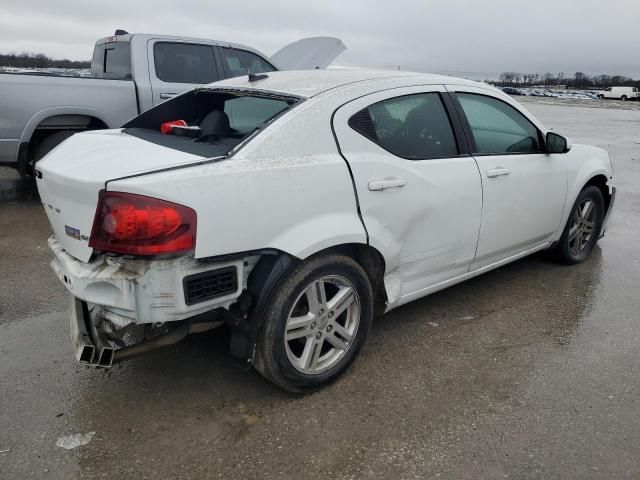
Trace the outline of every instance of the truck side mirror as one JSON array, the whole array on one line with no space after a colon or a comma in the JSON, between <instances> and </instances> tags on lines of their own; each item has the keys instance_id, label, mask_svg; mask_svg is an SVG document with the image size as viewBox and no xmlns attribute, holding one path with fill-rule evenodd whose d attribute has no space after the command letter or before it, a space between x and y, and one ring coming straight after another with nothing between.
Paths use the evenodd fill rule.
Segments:
<instances>
[{"instance_id":1,"label":"truck side mirror","mask_svg":"<svg viewBox=\"0 0 640 480\"><path fill-rule=\"evenodd\" d=\"M570 150L572 146L572 142L567 138L563 136L553 132L548 132L546 135L546 147L547 153L566 153Z\"/></svg>"}]
</instances>

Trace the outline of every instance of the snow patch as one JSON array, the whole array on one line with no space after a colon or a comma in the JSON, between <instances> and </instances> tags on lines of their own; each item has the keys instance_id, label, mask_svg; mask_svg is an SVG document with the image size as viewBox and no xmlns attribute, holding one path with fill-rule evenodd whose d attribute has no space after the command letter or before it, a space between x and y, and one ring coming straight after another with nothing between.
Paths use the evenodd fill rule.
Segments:
<instances>
[{"instance_id":1,"label":"snow patch","mask_svg":"<svg viewBox=\"0 0 640 480\"><path fill-rule=\"evenodd\" d=\"M81 446L86 445L91 441L94 436L96 432L89 432L85 434L77 434L60 437L56 442L56 446L62 448L69 450L74 449Z\"/></svg>"}]
</instances>

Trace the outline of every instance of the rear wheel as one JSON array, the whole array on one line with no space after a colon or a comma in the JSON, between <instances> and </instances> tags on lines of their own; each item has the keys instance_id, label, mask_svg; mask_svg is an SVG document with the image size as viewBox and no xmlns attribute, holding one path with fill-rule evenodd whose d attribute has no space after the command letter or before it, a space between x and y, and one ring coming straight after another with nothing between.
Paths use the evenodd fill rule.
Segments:
<instances>
[{"instance_id":1,"label":"rear wheel","mask_svg":"<svg viewBox=\"0 0 640 480\"><path fill-rule=\"evenodd\" d=\"M621 96L621 100L624 101L628 100L627 99L627 97L628 96L625 95Z\"/></svg>"},{"instance_id":2,"label":"rear wheel","mask_svg":"<svg viewBox=\"0 0 640 480\"><path fill-rule=\"evenodd\" d=\"M604 98L604 95L600 94L596 96L598 97L597 98L601 100L605 99Z\"/></svg>"},{"instance_id":3,"label":"rear wheel","mask_svg":"<svg viewBox=\"0 0 640 480\"><path fill-rule=\"evenodd\" d=\"M581 191L572 209L561 238L555 248L555 252L559 261L566 264L575 264L583 262L590 254L598 240L604 217L604 199L601 190L594 186L588 186Z\"/></svg>"},{"instance_id":4,"label":"rear wheel","mask_svg":"<svg viewBox=\"0 0 640 480\"><path fill-rule=\"evenodd\" d=\"M283 388L293 392L306 392L311 391L337 378L352 362L365 341L371 324L373 312L373 294L367 275L359 264L349 257L334 252L313 257L295 267L289 275L276 289L265 311L264 324L258 341L254 366L264 377Z\"/></svg>"},{"instance_id":5,"label":"rear wheel","mask_svg":"<svg viewBox=\"0 0 640 480\"><path fill-rule=\"evenodd\" d=\"M31 159L30 165L32 172L35 167L36 163L44 157L48 153L65 140L78 131L72 130L61 130L47 136L43 139L35 146Z\"/></svg>"}]
</instances>

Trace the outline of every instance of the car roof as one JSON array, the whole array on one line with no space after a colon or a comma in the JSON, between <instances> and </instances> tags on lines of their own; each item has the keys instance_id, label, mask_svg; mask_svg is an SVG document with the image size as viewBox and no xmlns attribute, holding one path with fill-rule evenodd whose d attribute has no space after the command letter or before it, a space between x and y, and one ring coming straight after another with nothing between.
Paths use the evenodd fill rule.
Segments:
<instances>
[{"instance_id":1,"label":"car roof","mask_svg":"<svg viewBox=\"0 0 640 480\"><path fill-rule=\"evenodd\" d=\"M343 88L361 82L373 83L384 81L387 85L391 79L396 87L415 85L440 84L450 84L474 86L480 86L494 89L490 85L460 78L416 72L389 70L357 69L348 69L333 69L268 72L265 79L250 81L249 76L236 77L208 84L203 88L227 88L250 89L275 92L309 98L316 96L327 91Z\"/></svg>"}]
</instances>

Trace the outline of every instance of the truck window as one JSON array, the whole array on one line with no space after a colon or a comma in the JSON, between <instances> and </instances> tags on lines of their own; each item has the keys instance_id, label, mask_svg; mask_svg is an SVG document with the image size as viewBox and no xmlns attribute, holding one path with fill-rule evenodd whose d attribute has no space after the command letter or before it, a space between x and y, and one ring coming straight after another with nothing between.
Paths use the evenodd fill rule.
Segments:
<instances>
[{"instance_id":1,"label":"truck window","mask_svg":"<svg viewBox=\"0 0 640 480\"><path fill-rule=\"evenodd\" d=\"M170 83L183 83L204 84L216 81L219 77L214 58L212 46L183 43L157 42L154 46L154 61L156 76L162 81Z\"/></svg>"},{"instance_id":2,"label":"truck window","mask_svg":"<svg viewBox=\"0 0 640 480\"><path fill-rule=\"evenodd\" d=\"M247 75L249 73L259 73L275 71L276 69L264 59L253 53L246 51L233 48L222 48L221 50L224 63L229 75L232 77Z\"/></svg>"},{"instance_id":3,"label":"truck window","mask_svg":"<svg viewBox=\"0 0 640 480\"><path fill-rule=\"evenodd\" d=\"M95 46L91 69L93 78L121 80L129 80L132 78L130 56L130 42L113 42L111 43L106 43Z\"/></svg>"}]
</instances>

